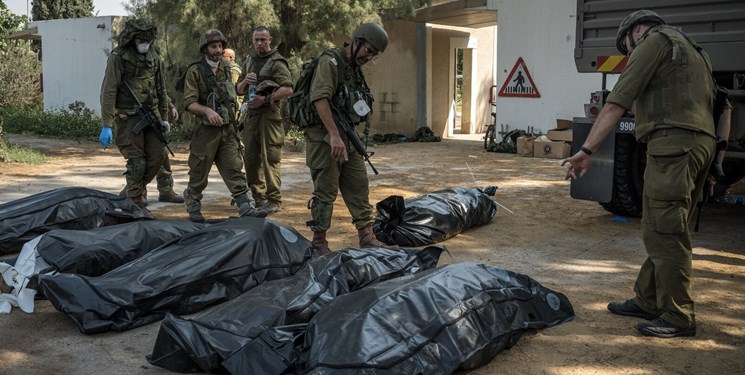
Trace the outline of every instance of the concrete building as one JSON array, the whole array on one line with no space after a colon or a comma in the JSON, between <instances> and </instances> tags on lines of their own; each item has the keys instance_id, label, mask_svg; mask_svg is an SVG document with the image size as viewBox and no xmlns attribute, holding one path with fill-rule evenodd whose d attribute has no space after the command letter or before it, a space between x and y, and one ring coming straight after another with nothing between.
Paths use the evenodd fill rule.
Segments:
<instances>
[{"instance_id":1,"label":"concrete building","mask_svg":"<svg viewBox=\"0 0 745 375\"><path fill-rule=\"evenodd\" d=\"M45 111L60 109L67 109L70 104L80 101L96 113L100 115L100 91L108 56L115 46L115 37L123 26L124 17L114 16L36 21L30 23L28 29L14 35L11 37L41 40L42 72L43 76L42 87Z\"/></svg>"},{"instance_id":2,"label":"concrete building","mask_svg":"<svg viewBox=\"0 0 745 375\"><path fill-rule=\"evenodd\" d=\"M442 0L433 2L433 7L418 11L412 20L385 23L392 43L374 67L367 68L367 77L376 99L373 132L412 134L417 127L428 126L438 135L446 137L452 134L455 124L455 54L458 49L463 49L463 108L461 114L461 133L480 133L491 120L490 97L495 101L496 123L510 128L544 132L556 126L556 119L571 119L584 114L584 103L588 101L591 92L599 90L602 83L602 75L578 74L574 62L574 50L576 26L576 0ZM517 74L523 77L524 93L515 92Z\"/></svg>"},{"instance_id":3,"label":"concrete building","mask_svg":"<svg viewBox=\"0 0 745 375\"><path fill-rule=\"evenodd\" d=\"M376 133L398 133L410 135L419 127L428 126L438 135L444 136L453 135L456 120L455 93L456 87L456 52L461 49L463 62L462 75L462 108L460 118L461 133L476 133L482 131L480 125L490 120L489 89L494 83L496 48L496 27L472 28L407 21L394 21L384 25L389 34L390 43L387 50L374 65L365 68L367 79L375 98L374 109L375 113L372 126ZM492 11L493 23L496 23L496 13Z\"/></svg>"}]
</instances>

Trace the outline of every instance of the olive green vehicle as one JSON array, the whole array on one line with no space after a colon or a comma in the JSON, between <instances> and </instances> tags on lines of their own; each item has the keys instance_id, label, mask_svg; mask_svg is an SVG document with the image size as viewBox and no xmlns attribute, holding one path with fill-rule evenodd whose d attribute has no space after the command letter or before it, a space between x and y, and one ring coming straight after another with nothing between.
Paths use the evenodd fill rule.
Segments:
<instances>
[{"instance_id":1,"label":"olive green vehicle","mask_svg":"<svg viewBox=\"0 0 745 375\"><path fill-rule=\"evenodd\" d=\"M717 184L714 196L723 196L728 187L745 177L745 9L741 0L707 1L694 2L683 0L673 0L662 2L631 0L625 1L577 0L577 12L576 45L574 54L577 72L603 74L602 86L599 91L588 93L590 102L585 104L585 117L574 117L572 151L577 152L584 142L594 121L610 91L606 89L606 75L619 73L601 72L621 58L615 41L622 20L632 12L642 9L648 9L657 13L670 25L680 27L708 53L712 64L712 71L718 85L727 88L732 106L731 127L728 137L724 160L721 164L724 175ZM643 177L646 155L646 144L638 143L633 136L635 122L632 115L626 114L591 159L591 167L583 177L572 181L570 190L573 198L599 202L609 212L624 216L641 216Z\"/></svg>"}]
</instances>

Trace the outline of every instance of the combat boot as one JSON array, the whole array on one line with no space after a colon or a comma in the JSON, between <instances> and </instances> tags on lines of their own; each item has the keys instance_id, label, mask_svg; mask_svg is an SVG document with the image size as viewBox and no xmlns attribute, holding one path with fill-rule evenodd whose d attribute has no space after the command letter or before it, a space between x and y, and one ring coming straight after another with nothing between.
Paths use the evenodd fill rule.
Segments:
<instances>
[{"instance_id":1,"label":"combat boot","mask_svg":"<svg viewBox=\"0 0 745 375\"><path fill-rule=\"evenodd\" d=\"M197 203L192 203L191 205L187 206L187 212L189 216L189 221L197 223L204 223L206 218L202 215L201 210L201 205L198 201Z\"/></svg>"},{"instance_id":2,"label":"combat boot","mask_svg":"<svg viewBox=\"0 0 745 375\"><path fill-rule=\"evenodd\" d=\"M263 198L255 198L255 207L257 208L261 208L267 204L267 200Z\"/></svg>"},{"instance_id":3,"label":"combat boot","mask_svg":"<svg viewBox=\"0 0 745 375\"><path fill-rule=\"evenodd\" d=\"M145 188L143 191L142 198L141 199L145 207L148 206L147 195L147 191ZM127 197L126 186L119 192L119 196L122 197ZM178 203L184 203L182 202L184 201L180 202Z\"/></svg>"},{"instance_id":4,"label":"combat boot","mask_svg":"<svg viewBox=\"0 0 745 375\"><path fill-rule=\"evenodd\" d=\"M278 213L282 212L282 209L280 205L276 203L272 202L269 202L262 206L257 206L258 209L261 209L266 211L270 214Z\"/></svg>"},{"instance_id":5,"label":"combat boot","mask_svg":"<svg viewBox=\"0 0 745 375\"><path fill-rule=\"evenodd\" d=\"M368 225L358 230L359 242L360 248L383 248L395 250L399 249L399 247L395 245L387 245L379 241L375 236L372 229L372 224L368 224Z\"/></svg>"},{"instance_id":6,"label":"combat boot","mask_svg":"<svg viewBox=\"0 0 745 375\"><path fill-rule=\"evenodd\" d=\"M133 197L131 199L139 208L144 209L145 209L146 205L143 200L143 196L141 195Z\"/></svg>"},{"instance_id":7,"label":"combat boot","mask_svg":"<svg viewBox=\"0 0 745 375\"><path fill-rule=\"evenodd\" d=\"M265 218L268 214L268 212L264 210L256 209L252 202L251 202L246 194L234 196L235 201L238 206L239 217L250 217Z\"/></svg>"},{"instance_id":8,"label":"combat boot","mask_svg":"<svg viewBox=\"0 0 745 375\"><path fill-rule=\"evenodd\" d=\"M330 250L328 246L328 242L326 239L326 231L319 232L313 232L312 246L314 250L317 255L324 255L330 253Z\"/></svg>"},{"instance_id":9,"label":"combat boot","mask_svg":"<svg viewBox=\"0 0 745 375\"><path fill-rule=\"evenodd\" d=\"M146 204L143 201L142 195L134 197L131 198L131 199L135 205L143 211L145 217L151 218L155 218L154 217L150 211L146 208Z\"/></svg>"},{"instance_id":10,"label":"combat boot","mask_svg":"<svg viewBox=\"0 0 745 375\"><path fill-rule=\"evenodd\" d=\"M184 203L185 200L184 200L183 196L179 195L172 191L165 193L160 193L158 201L162 202L173 203Z\"/></svg>"}]
</instances>

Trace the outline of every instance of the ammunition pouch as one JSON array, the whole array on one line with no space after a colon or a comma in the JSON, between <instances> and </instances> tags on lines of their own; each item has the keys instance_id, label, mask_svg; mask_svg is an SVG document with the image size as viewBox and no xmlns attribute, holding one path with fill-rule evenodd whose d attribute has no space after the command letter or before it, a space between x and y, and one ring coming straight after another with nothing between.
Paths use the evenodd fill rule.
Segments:
<instances>
[{"instance_id":1,"label":"ammunition pouch","mask_svg":"<svg viewBox=\"0 0 745 375\"><path fill-rule=\"evenodd\" d=\"M306 225L314 232L325 232L330 228L333 211L333 203L328 203L322 202L315 196L308 201L308 207L311 211L312 220L306 222Z\"/></svg>"}]
</instances>

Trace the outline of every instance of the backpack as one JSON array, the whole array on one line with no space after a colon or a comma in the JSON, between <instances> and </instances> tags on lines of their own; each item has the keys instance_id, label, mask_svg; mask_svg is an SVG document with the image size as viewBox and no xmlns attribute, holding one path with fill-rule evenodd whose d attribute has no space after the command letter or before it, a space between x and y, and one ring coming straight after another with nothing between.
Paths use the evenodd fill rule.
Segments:
<instances>
[{"instance_id":1,"label":"backpack","mask_svg":"<svg viewBox=\"0 0 745 375\"><path fill-rule=\"evenodd\" d=\"M313 105L310 101L310 91L313 78L320 56L327 54L332 56L336 59L338 66L339 84L343 79L344 67L346 63L336 50L330 49L325 51L317 57L305 62L302 67L301 72L293 87L293 93L286 100L289 112L289 119L291 123L303 129L313 124L317 124L321 122Z\"/></svg>"},{"instance_id":2,"label":"backpack","mask_svg":"<svg viewBox=\"0 0 745 375\"><path fill-rule=\"evenodd\" d=\"M176 91L182 94L183 94L185 85L186 75L189 69L194 65L198 64L201 60L201 59L190 64L184 69L176 80L174 84L174 87Z\"/></svg>"}]
</instances>

